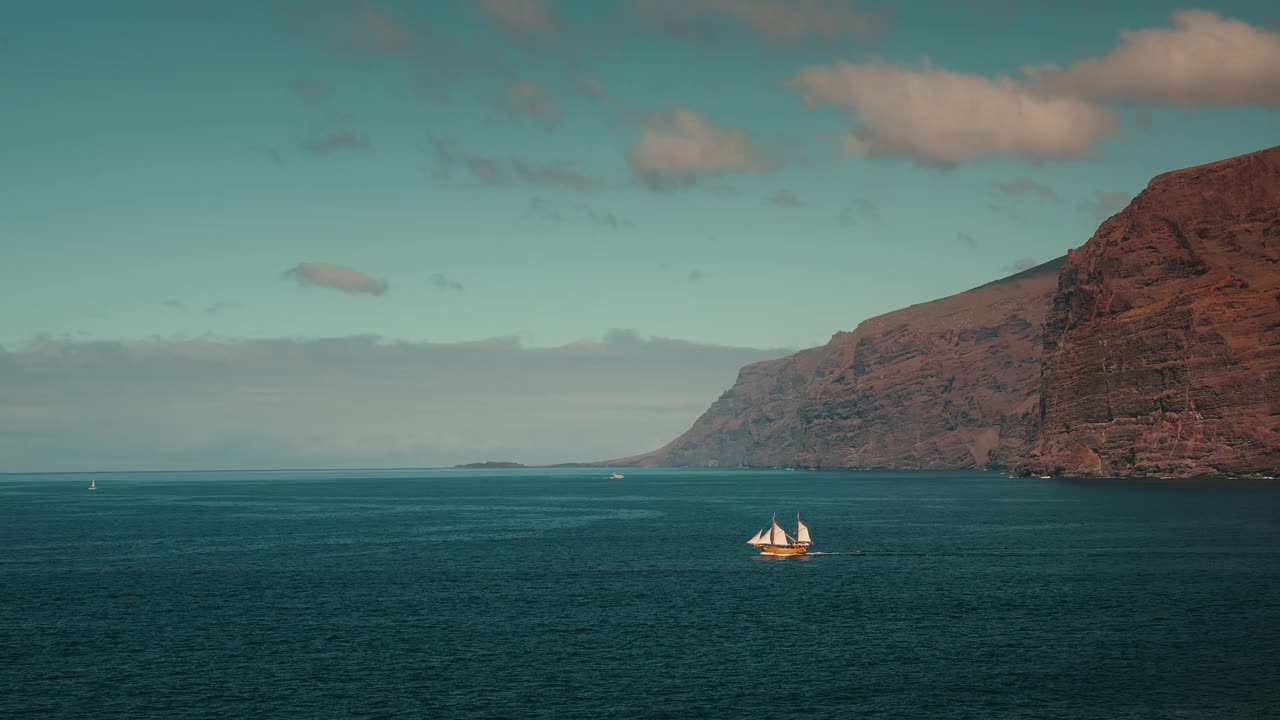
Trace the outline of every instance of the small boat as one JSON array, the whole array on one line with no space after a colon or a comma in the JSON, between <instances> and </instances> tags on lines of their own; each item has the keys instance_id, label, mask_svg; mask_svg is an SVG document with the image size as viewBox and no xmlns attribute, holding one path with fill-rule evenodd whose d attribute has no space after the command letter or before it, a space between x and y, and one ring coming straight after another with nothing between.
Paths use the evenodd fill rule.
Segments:
<instances>
[{"instance_id":1,"label":"small boat","mask_svg":"<svg viewBox=\"0 0 1280 720\"><path fill-rule=\"evenodd\" d=\"M608 479L623 479L625 476L621 474L615 473L614 473L610 475Z\"/></svg>"},{"instance_id":2,"label":"small boat","mask_svg":"<svg viewBox=\"0 0 1280 720\"><path fill-rule=\"evenodd\" d=\"M88 490L92 491L96 491L97 490L96 485L96 478L92 479L91 478L91 483L89 487L88 486Z\"/></svg>"},{"instance_id":3,"label":"small boat","mask_svg":"<svg viewBox=\"0 0 1280 720\"><path fill-rule=\"evenodd\" d=\"M790 536L778 525L775 514L769 528L761 530L745 543L757 547L765 555L785 556L794 555L804 555L813 544L810 535L808 527L801 521L798 512L796 519L797 527L795 536Z\"/></svg>"}]
</instances>

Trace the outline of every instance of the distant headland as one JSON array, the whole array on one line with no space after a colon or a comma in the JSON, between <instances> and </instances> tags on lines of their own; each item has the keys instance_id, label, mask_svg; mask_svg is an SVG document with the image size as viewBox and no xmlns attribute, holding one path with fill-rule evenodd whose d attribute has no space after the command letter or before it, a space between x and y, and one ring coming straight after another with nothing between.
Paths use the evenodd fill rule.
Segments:
<instances>
[{"instance_id":1,"label":"distant headland","mask_svg":"<svg viewBox=\"0 0 1280 720\"><path fill-rule=\"evenodd\" d=\"M473 463L455 465L450 469L518 469L522 468L547 469L581 468L602 467L608 464L601 462L570 462L547 465L528 465L516 462L506 461L485 461Z\"/></svg>"},{"instance_id":2,"label":"distant headland","mask_svg":"<svg viewBox=\"0 0 1280 720\"><path fill-rule=\"evenodd\" d=\"M524 468L529 467L521 463L506 461L486 461L482 462L455 465L452 469L507 469Z\"/></svg>"}]
</instances>

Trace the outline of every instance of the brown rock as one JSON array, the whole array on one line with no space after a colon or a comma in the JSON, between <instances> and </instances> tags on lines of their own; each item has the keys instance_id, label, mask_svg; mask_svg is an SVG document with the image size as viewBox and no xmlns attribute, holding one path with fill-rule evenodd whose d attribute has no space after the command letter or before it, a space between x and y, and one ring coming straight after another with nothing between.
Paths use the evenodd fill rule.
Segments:
<instances>
[{"instance_id":1,"label":"brown rock","mask_svg":"<svg viewBox=\"0 0 1280 720\"><path fill-rule=\"evenodd\" d=\"M1048 311L1061 259L957 295L911 307L865 321L852 332L837 333L827 345L744 367L735 383L686 433L657 451L612 463L644 465L721 465L910 468L973 468L1001 464L1028 451L1039 414L1040 327Z\"/></svg>"},{"instance_id":2,"label":"brown rock","mask_svg":"<svg viewBox=\"0 0 1280 720\"><path fill-rule=\"evenodd\" d=\"M1062 259L970 291L867 320L851 333L838 333L827 345L743 368L736 383L687 432L658 451L613 462L617 464L912 468L931 469L1012 466L1023 474L1129 476L1280 475L1280 151L1280 147L1156 177L1126 209L1106 221L1086 244Z\"/></svg>"},{"instance_id":3,"label":"brown rock","mask_svg":"<svg viewBox=\"0 0 1280 720\"><path fill-rule=\"evenodd\" d=\"M1274 475L1280 466L1280 151L1280 147L1158 176L1126 209L1106 221L1085 245L1069 253L1046 327L1042 392L1042 431L1032 457L1022 465L1024 473L1120 476Z\"/></svg>"}]
</instances>

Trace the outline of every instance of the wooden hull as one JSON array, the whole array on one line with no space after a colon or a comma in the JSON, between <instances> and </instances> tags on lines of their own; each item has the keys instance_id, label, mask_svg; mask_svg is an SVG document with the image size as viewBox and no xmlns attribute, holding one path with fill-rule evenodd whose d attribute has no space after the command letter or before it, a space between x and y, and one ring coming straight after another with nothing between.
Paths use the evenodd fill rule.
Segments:
<instances>
[{"instance_id":1,"label":"wooden hull","mask_svg":"<svg viewBox=\"0 0 1280 720\"><path fill-rule=\"evenodd\" d=\"M767 555L787 556L796 555L803 555L807 553L807 547L800 545L792 545L788 547L768 546L760 546L761 553Z\"/></svg>"}]
</instances>

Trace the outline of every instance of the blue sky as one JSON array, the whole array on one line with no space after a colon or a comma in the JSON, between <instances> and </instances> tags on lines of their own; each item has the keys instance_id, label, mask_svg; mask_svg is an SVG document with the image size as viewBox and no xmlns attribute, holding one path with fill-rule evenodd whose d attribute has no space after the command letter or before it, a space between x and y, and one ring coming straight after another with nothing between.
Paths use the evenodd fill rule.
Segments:
<instances>
[{"instance_id":1,"label":"blue sky","mask_svg":"<svg viewBox=\"0 0 1280 720\"><path fill-rule=\"evenodd\" d=\"M1077 247L1154 174L1280 143L1280 12L1269 2L1167 3L946 0L887 3L816 0L441 1L353 0L243 3L149 0L91 3L51 0L41 3L0 1L0 244L0 345L16 358L87 343L222 343L377 336L387 342L450 344L513 337L521 348L555 348L624 328L646 336L741 348L801 348L877 314L967 289ZM730 363L696 401L711 400L734 376ZM669 419L676 430L697 412Z\"/></svg>"}]
</instances>

